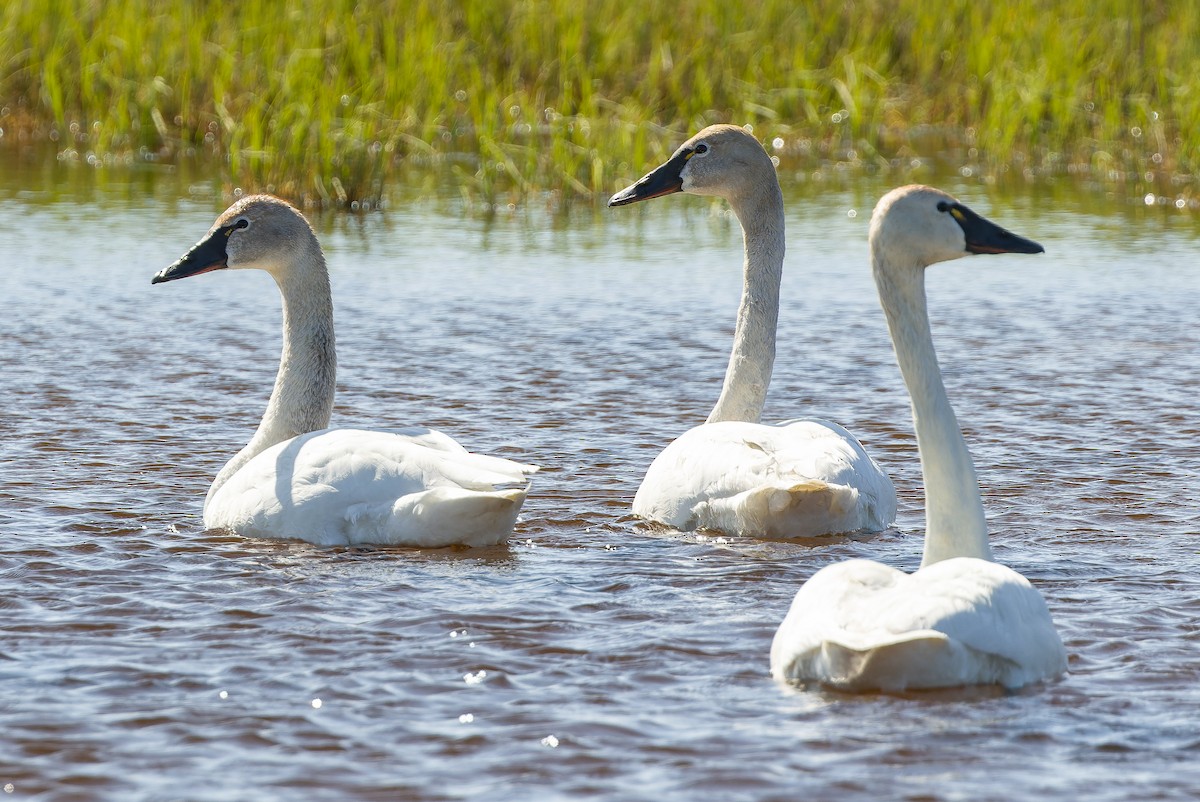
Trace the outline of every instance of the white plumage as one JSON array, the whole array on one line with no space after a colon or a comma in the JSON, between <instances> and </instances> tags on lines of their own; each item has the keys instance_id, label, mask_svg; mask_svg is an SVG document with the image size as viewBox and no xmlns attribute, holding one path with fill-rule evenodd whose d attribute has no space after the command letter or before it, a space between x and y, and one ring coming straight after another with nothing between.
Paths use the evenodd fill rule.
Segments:
<instances>
[{"instance_id":1,"label":"white plumage","mask_svg":"<svg viewBox=\"0 0 1200 802\"><path fill-rule=\"evenodd\" d=\"M1066 654L1041 594L1019 573L992 561L983 509L973 464L945 392L931 339L924 286L924 269L930 264L976 253L1041 253L1042 247L999 228L938 190L913 186L892 191L879 202L872 220L870 239L873 268L902 374L910 393L926 494L927 527L922 567L911 575L872 561L852 560L822 568L801 587L774 638L770 658L771 672L777 680L819 683L850 691L922 689L994 684L1012 688L1055 677L1066 671Z\"/></svg>"},{"instance_id":2,"label":"white plumage","mask_svg":"<svg viewBox=\"0 0 1200 802\"><path fill-rule=\"evenodd\" d=\"M1024 577L1003 565L976 558L961 557L941 561L909 574L870 560L851 560L822 568L802 586L772 643L771 672L779 679L814 681L846 690L912 690L987 684L1018 687L1063 673L1066 656L1043 599Z\"/></svg>"},{"instance_id":3,"label":"white plumage","mask_svg":"<svg viewBox=\"0 0 1200 802\"><path fill-rule=\"evenodd\" d=\"M733 345L721 395L707 421L678 437L653 461L634 499L633 512L640 517L684 530L703 529L777 539L880 531L895 521L896 503L893 483L851 434L839 425L816 419L793 420L773 425L759 423L773 369L780 288L785 247L783 201L773 164L758 141L736 126L718 125L706 128L683 144L667 162L609 200L613 207L677 192L718 196L727 200L744 228L744 281Z\"/></svg>"},{"instance_id":4,"label":"white plumage","mask_svg":"<svg viewBox=\"0 0 1200 802\"><path fill-rule=\"evenodd\" d=\"M274 537L290 534L321 545L395 544L424 547L453 545L484 546L502 542L512 531L526 493L525 466L502 459L469 453L450 438L432 430L397 433L351 429L327 429L299 436L267 448L230 477L206 503L204 518L206 528L225 528L247 536Z\"/></svg>"},{"instance_id":5,"label":"white plumage","mask_svg":"<svg viewBox=\"0 0 1200 802\"><path fill-rule=\"evenodd\" d=\"M502 458L473 454L446 435L423 427L392 432L326 428L332 411L336 369L332 309L326 265L313 230L295 208L270 196L253 196L238 201L219 217L211 232L178 261L155 276L156 284L222 268L259 268L271 273L279 286L283 302L284 341L280 367L267 409L253 438L219 473L209 490L204 509L204 526L264 538L296 538L323 545L387 544L426 547L457 545L482 546L500 543L511 534L528 489L527 475L537 468Z\"/></svg>"},{"instance_id":6,"label":"white plumage","mask_svg":"<svg viewBox=\"0 0 1200 802\"><path fill-rule=\"evenodd\" d=\"M839 532L877 531L888 526L895 511L894 488L854 437L835 423L812 419L801 419L770 425L733 421L707 423L689 430L670 444L653 461L634 499L635 514L683 530L704 529L776 539L819 536Z\"/></svg>"}]
</instances>

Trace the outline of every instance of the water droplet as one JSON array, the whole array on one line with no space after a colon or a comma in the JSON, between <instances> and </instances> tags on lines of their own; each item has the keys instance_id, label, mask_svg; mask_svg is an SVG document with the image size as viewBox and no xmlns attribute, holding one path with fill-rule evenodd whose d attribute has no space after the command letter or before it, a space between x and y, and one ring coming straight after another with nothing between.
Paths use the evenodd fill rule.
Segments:
<instances>
[{"instance_id":1,"label":"water droplet","mask_svg":"<svg viewBox=\"0 0 1200 802\"><path fill-rule=\"evenodd\" d=\"M476 645L476 643L472 641L472 642L468 643L470 648L474 648Z\"/></svg>"},{"instance_id":2,"label":"water droplet","mask_svg":"<svg viewBox=\"0 0 1200 802\"><path fill-rule=\"evenodd\" d=\"M782 149L785 145L785 140L781 137L777 137L772 140L772 147L777 150Z\"/></svg>"},{"instance_id":3,"label":"water droplet","mask_svg":"<svg viewBox=\"0 0 1200 802\"><path fill-rule=\"evenodd\" d=\"M227 690L221 690L218 694L219 698L223 700L228 698L229 695Z\"/></svg>"},{"instance_id":4,"label":"water droplet","mask_svg":"<svg viewBox=\"0 0 1200 802\"><path fill-rule=\"evenodd\" d=\"M459 722L465 724L471 723L475 720L473 714L469 713L463 713L458 718Z\"/></svg>"},{"instance_id":5,"label":"water droplet","mask_svg":"<svg viewBox=\"0 0 1200 802\"><path fill-rule=\"evenodd\" d=\"M323 703L320 698L314 698L311 702L312 708L316 709L320 709Z\"/></svg>"},{"instance_id":6,"label":"water droplet","mask_svg":"<svg viewBox=\"0 0 1200 802\"><path fill-rule=\"evenodd\" d=\"M1184 209L1187 205L1186 199L1180 198L1175 201L1175 205L1177 209Z\"/></svg>"},{"instance_id":7,"label":"water droplet","mask_svg":"<svg viewBox=\"0 0 1200 802\"><path fill-rule=\"evenodd\" d=\"M457 101L462 102L466 101L468 96L465 90L460 89L456 91L454 96Z\"/></svg>"},{"instance_id":8,"label":"water droplet","mask_svg":"<svg viewBox=\"0 0 1200 802\"><path fill-rule=\"evenodd\" d=\"M847 211L847 216L852 219L857 217L857 212L855 209L851 209Z\"/></svg>"},{"instance_id":9,"label":"water droplet","mask_svg":"<svg viewBox=\"0 0 1200 802\"><path fill-rule=\"evenodd\" d=\"M559 744L559 739L554 735L552 734L545 737L540 741L541 745L551 748L557 748Z\"/></svg>"},{"instance_id":10,"label":"water droplet","mask_svg":"<svg viewBox=\"0 0 1200 802\"><path fill-rule=\"evenodd\" d=\"M1135 138L1140 138L1142 135L1142 130L1139 126L1135 126L1130 129L1131 135Z\"/></svg>"},{"instance_id":11,"label":"water droplet","mask_svg":"<svg viewBox=\"0 0 1200 802\"><path fill-rule=\"evenodd\" d=\"M483 682L487 675L486 671L481 669L481 670L474 674L470 673L464 674L463 677L464 682L469 685L477 685Z\"/></svg>"},{"instance_id":12,"label":"water droplet","mask_svg":"<svg viewBox=\"0 0 1200 802\"><path fill-rule=\"evenodd\" d=\"M1156 201L1156 196L1152 193L1147 193L1144 198L1145 205L1150 206L1154 205Z\"/></svg>"},{"instance_id":13,"label":"water droplet","mask_svg":"<svg viewBox=\"0 0 1200 802\"><path fill-rule=\"evenodd\" d=\"M15 789L14 783L6 783L3 787L4 792L8 794L14 793Z\"/></svg>"}]
</instances>

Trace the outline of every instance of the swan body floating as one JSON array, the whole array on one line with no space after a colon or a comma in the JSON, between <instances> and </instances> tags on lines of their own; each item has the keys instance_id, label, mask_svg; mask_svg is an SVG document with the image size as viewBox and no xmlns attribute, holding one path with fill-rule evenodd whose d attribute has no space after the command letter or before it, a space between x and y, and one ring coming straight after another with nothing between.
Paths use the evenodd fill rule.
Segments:
<instances>
[{"instance_id":1,"label":"swan body floating","mask_svg":"<svg viewBox=\"0 0 1200 802\"><path fill-rule=\"evenodd\" d=\"M244 197L224 212L208 233L180 259L154 276L155 284L226 268L258 268L270 273L280 289L283 305L283 351L275 386L258 429L248 444L223 467L210 487L204 504L204 525L258 538L297 538L323 545L383 544L428 547L455 545L484 546L501 542L511 534L528 489L526 475L537 468L501 458L472 454L445 434L421 427L393 432L327 428L334 401L336 362L331 294L324 256L312 228L294 207L272 196Z\"/></svg>"},{"instance_id":2,"label":"swan body floating","mask_svg":"<svg viewBox=\"0 0 1200 802\"><path fill-rule=\"evenodd\" d=\"M785 243L783 199L773 163L757 140L737 126L714 124L689 139L665 163L610 199L609 206L620 206L678 192L724 197L742 225L744 242L743 288L732 350L721 394L707 421L678 437L653 461L635 497L632 510L637 516L682 530L702 529L777 539L880 531L895 521L896 499L892 482L851 434L837 424L817 419L795 419L772 425L759 423L772 373Z\"/></svg>"},{"instance_id":3,"label":"swan body floating","mask_svg":"<svg viewBox=\"0 0 1200 802\"><path fill-rule=\"evenodd\" d=\"M822 568L801 587L774 638L770 660L772 675L780 681L815 682L850 691L924 689L973 685L998 685L1013 688L1059 676L1066 670L1066 654L1042 597L1021 574L992 561L984 513L973 463L946 394L931 337L923 275L927 265L976 253L1041 253L1042 246L1007 232L936 189L909 185L883 196L873 215L869 238L874 274L902 375L910 393L925 490L927 526L921 567L911 575L869 560L851 560Z\"/></svg>"}]
</instances>

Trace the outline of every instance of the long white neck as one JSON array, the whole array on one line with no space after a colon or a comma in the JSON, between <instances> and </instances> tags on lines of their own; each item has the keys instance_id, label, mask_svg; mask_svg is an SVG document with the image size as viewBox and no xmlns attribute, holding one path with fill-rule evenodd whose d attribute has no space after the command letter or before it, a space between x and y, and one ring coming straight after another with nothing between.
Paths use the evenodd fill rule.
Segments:
<instances>
[{"instance_id":1,"label":"long white neck","mask_svg":"<svg viewBox=\"0 0 1200 802\"><path fill-rule=\"evenodd\" d=\"M323 258L314 238L312 244L316 250L307 251L299 258L320 263L293 267L277 280L282 298L283 345L280 365L273 390L259 427L248 444L231 459L217 475L206 496L206 506L223 484L256 455L276 444L305 433L326 428L331 417L336 384L336 359L332 304L328 277Z\"/></svg>"},{"instance_id":2,"label":"long white neck","mask_svg":"<svg viewBox=\"0 0 1200 802\"><path fill-rule=\"evenodd\" d=\"M744 247L744 281L731 354L720 397L707 419L708 423L728 420L759 422L771 378L775 354L780 288L785 250L784 209L780 187L772 174L772 180L756 185L761 189L752 197L741 202L730 201L743 229Z\"/></svg>"},{"instance_id":3,"label":"long white neck","mask_svg":"<svg viewBox=\"0 0 1200 802\"><path fill-rule=\"evenodd\" d=\"M874 272L899 366L911 398L914 423L922 469L926 506L926 530L922 566L955 557L992 558L987 535L986 521L973 462L946 393L932 340L927 309L923 266L912 265L902 271L882 266L882 254L873 251Z\"/></svg>"}]
</instances>

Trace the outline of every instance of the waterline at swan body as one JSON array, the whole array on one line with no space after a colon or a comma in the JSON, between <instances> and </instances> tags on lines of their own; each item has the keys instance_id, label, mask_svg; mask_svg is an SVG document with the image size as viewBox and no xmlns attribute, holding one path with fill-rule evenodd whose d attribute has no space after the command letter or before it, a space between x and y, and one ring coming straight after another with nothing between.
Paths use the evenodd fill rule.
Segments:
<instances>
[{"instance_id":1,"label":"waterline at swan body","mask_svg":"<svg viewBox=\"0 0 1200 802\"><path fill-rule=\"evenodd\" d=\"M888 192L875 209L869 234L873 270L897 359L910 396L925 489L927 526L921 567L911 575L869 560L852 560L822 568L801 587L774 638L770 657L771 673L777 680L821 684L852 691L924 689L976 685L999 685L1012 688L1057 677L1066 671L1066 654L1041 594L1020 574L993 561L973 462L946 394L931 337L924 284L926 266L975 253L1041 253L1042 246L1007 232L936 189L913 185Z\"/></svg>"},{"instance_id":2,"label":"waterline at swan body","mask_svg":"<svg viewBox=\"0 0 1200 802\"><path fill-rule=\"evenodd\" d=\"M668 161L610 199L609 206L619 206L679 192L722 197L730 204L742 227L744 240L743 288L732 349L721 395L706 422L677 437L652 463L636 495L632 509L637 516L682 530L700 529L778 539L881 531L895 521L896 501L893 483L855 438L840 425L817 419L797 419L773 425L759 423L774 364L780 287L785 249L783 199L773 163L757 140L737 126L717 125L704 129L682 145Z\"/></svg>"},{"instance_id":3,"label":"waterline at swan body","mask_svg":"<svg viewBox=\"0 0 1200 802\"><path fill-rule=\"evenodd\" d=\"M537 468L505 459L471 453L445 434L422 428L388 431L328 428L334 400L336 365L331 297L326 262L314 232L300 213L286 202L269 196L251 196L238 201L219 217L209 233L179 260L153 277L156 284L221 269L254 268L270 272L280 289L283 305L283 350L275 385L260 425L249 443L222 468L210 488L204 506L204 525L255 537L300 539L323 545L487 546L502 542L511 534L528 489L527 475Z\"/></svg>"}]
</instances>

